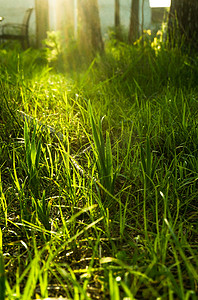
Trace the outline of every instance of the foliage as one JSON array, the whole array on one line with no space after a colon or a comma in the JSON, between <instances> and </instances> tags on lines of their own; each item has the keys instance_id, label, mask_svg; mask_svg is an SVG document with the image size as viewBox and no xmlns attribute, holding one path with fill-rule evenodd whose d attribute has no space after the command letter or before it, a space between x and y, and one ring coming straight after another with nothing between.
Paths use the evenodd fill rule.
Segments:
<instances>
[{"instance_id":1,"label":"foliage","mask_svg":"<svg viewBox=\"0 0 198 300\"><path fill-rule=\"evenodd\" d=\"M60 33L58 32L52 31L48 31L47 33L47 37L44 41L45 50L45 54L48 62L50 63L58 60L61 55L61 42Z\"/></svg>"}]
</instances>

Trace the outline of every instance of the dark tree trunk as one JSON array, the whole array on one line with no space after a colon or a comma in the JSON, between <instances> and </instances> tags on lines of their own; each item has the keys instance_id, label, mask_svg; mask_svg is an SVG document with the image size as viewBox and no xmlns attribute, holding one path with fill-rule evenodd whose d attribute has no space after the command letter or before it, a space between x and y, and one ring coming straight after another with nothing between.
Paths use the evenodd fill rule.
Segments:
<instances>
[{"instance_id":1,"label":"dark tree trunk","mask_svg":"<svg viewBox=\"0 0 198 300\"><path fill-rule=\"evenodd\" d=\"M84 51L89 55L93 54L96 52L103 52L104 48L101 31L100 21L98 4L98 0L78 0L78 13L79 29L78 27L79 42L80 48Z\"/></svg>"},{"instance_id":2,"label":"dark tree trunk","mask_svg":"<svg viewBox=\"0 0 198 300\"><path fill-rule=\"evenodd\" d=\"M118 28L120 27L120 0L115 0L115 27Z\"/></svg>"},{"instance_id":3,"label":"dark tree trunk","mask_svg":"<svg viewBox=\"0 0 198 300\"><path fill-rule=\"evenodd\" d=\"M198 50L198 0L172 0L169 16L168 29L168 33L169 41L172 46L178 45L182 45L186 48L193 48Z\"/></svg>"},{"instance_id":4,"label":"dark tree trunk","mask_svg":"<svg viewBox=\"0 0 198 300\"><path fill-rule=\"evenodd\" d=\"M131 4L131 8L130 21L129 34L128 39L130 43L136 42L135 41L139 36L139 0L132 0Z\"/></svg>"},{"instance_id":5,"label":"dark tree trunk","mask_svg":"<svg viewBox=\"0 0 198 300\"><path fill-rule=\"evenodd\" d=\"M121 28L120 15L120 0L115 0L115 3L114 8L115 6L114 16L115 32L115 36L118 40L122 40L122 32Z\"/></svg>"}]
</instances>

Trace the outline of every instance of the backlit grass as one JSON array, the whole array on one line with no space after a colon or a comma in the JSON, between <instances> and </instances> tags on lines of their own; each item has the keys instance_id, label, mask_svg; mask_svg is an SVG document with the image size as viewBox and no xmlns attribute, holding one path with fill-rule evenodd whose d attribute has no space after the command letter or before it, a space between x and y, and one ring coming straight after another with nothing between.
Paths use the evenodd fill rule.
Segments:
<instances>
[{"instance_id":1,"label":"backlit grass","mask_svg":"<svg viewBox=\"0 0 198 300\"><path fill-rule=\"evenodd\" d=\"M197 83L197 58L184 54L178 49L167 49L164 45L157 51L149 44L132 46L112 41L106 45L106 52L103 57L98 57L86 67L73 66L65 61L61 72L48 64L42 52L30 49L23 53L18 50L0 50L1 69L0 78L0 214L0 299L41 299L61 296L68 299L197 299L198 262L197 255L197 232L198 228L197 191L198 166L197 159L198 138L197 113L198 100Z\"/></svg>"}]
</instances>

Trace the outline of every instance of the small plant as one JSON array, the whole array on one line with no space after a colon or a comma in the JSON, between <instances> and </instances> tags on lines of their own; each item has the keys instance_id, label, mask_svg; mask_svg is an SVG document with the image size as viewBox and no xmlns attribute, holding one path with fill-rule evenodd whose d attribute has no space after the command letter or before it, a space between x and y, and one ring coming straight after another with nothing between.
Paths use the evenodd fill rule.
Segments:
<instances>
[{"instance_id":1,"label":"small plant","mask_svg":"<svg viewBox=\"0 0 198 300\"><path fill-rule=\"evenodd\" d=\"M46 56L48 62L50 63L55 62L60 58L61 52L61 42L60 33L58 32L52 31L48 31L47 33L47 37L44 41Z\"/></svg>"},{"instance_id":2,"label":"small plant","mask_svg":"<svg viewBox=\"0 0 198 300\"><path fill-rule=\"evenodd\" d=\"M146 150L144 151L142 144L141 147L141 164L143 175L143 180L147 187L153 182L157 170L158 164L159 166L160 158L158 161L156 158L155 159L151 150L149 138L147 135L146 146Z\"/></svg>"},{"instance_id":3,"label":"small plant","mask_svg":"<svg viewBox=\"0 0 198 300\"><path fill-rule=\"evenodd\" d=\"M89 113L91 124L94 142L94 153L96 158L96 162L99 175L99 180L102 185L108 192L109 193L113 195L114 192L115 182L117 174L114 170L113 165L113 157L112 153L110 137L108 132L106 132L106 144L103 137L102 128L102 120L101 120L97 129L90 102L89 104Z\"/></svg>"}]
</instances>

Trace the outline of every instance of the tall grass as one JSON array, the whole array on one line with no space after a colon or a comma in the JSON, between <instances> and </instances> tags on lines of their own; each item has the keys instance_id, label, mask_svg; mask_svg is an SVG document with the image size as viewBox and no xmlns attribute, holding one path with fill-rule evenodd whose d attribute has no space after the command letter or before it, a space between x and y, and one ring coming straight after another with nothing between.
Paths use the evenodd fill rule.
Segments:
<instances>
[{"instance_id":1,"label":"tall grass","mask_svg":"<svg viewBox=\"0 0 198 300\"><path fill-rule=\"evenodd\" d=\"M0 60L6 62L0 66L1 96L3 100L0 104L1 113L0 118L0 179L0 299L42 299L62 296L71 299L197 299L198 260L197 255L197 180L198 176L197 153L198 140L197 121L197 58L184 54L179 48L167 49L161 41L160 48L147 39L144 48L138 44L132 46L113 40L106 44L106 52L103 57L98 57L80 72L76 67L68 74L68 65L58 73L58 63L55 72L43 55L41 66L39 56L45 54L32 50L21 52L16 49L0 50Z\"/></svg>"}]
</instances>

